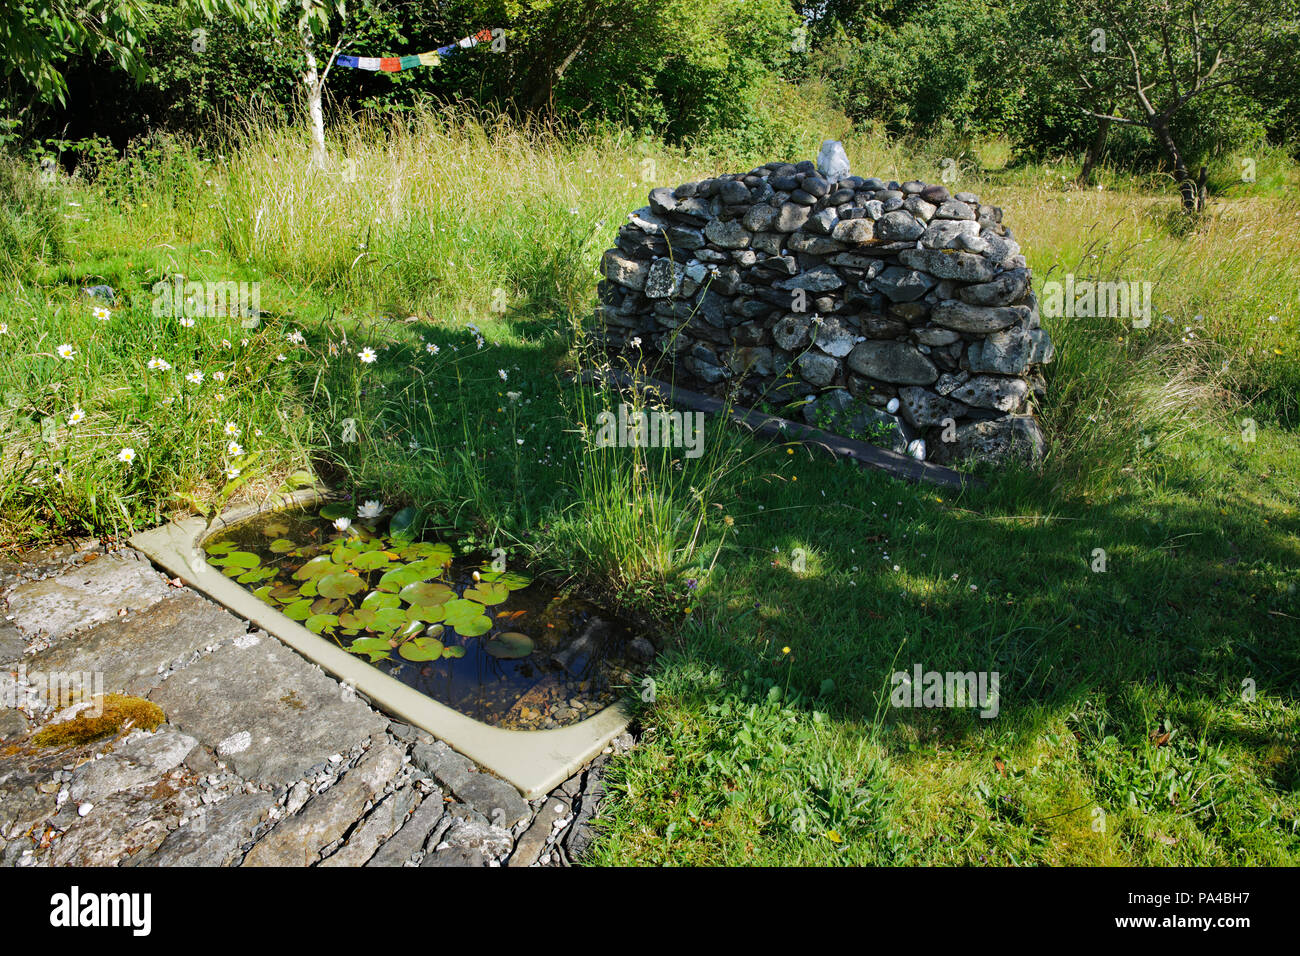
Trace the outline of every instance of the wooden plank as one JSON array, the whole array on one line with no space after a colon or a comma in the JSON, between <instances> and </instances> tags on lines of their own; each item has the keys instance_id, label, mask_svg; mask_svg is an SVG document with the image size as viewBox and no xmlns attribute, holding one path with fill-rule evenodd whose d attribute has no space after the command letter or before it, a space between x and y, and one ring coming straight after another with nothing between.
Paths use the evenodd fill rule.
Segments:
<instances>
[{"instance_id":1,"label":"wooden plank","mask_svg":"<svg viewBox=\"0 0 1300 956\"><path fill-rule=\"evenodd\" d=\"M719 399L646 377L636 377L616 368L601 373L583 372L582 380L596 383L601 377L620 385L656 393L665 404L680 406L713 414L725 414L733 421L763 435L796 441L825 450L835 457L847 457L867 466L913 482L921 481L957 489L984 487L984 482L972 476L932 463L915 459L865 442L835 434L784 418L740 407L729 407Z\"/></svg>"}]
</instances>

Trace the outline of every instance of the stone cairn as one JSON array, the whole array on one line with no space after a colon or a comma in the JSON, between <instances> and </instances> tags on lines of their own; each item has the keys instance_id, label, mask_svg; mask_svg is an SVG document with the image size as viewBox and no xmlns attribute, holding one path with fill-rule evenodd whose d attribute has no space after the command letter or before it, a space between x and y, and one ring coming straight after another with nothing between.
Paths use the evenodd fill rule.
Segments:
<instances>
[{"instance_id":1,"label":"stone cairn","mask_svg":"<svg viewBox=\"0 0 1300 956\"><path fill-rule=\"evenodd\" d=\"M1031 406L1046 395L1040 365L1052 360L1054 346L1040 322L1030 271L999 207L980 203L978 196L919 181L899 183L852 176L841 145L828 140L816 162L770 163L753 170L649 192L649 205L631 213L603 258L596 333L606 348L640 351L652 370L666 365L678 385L715 395L731 392L738 404L800 413L809 424L941 463L970 457L998 461L1012 455L1035 461L1042 455L1043 440Z\"/></svg>"}]
</instances>

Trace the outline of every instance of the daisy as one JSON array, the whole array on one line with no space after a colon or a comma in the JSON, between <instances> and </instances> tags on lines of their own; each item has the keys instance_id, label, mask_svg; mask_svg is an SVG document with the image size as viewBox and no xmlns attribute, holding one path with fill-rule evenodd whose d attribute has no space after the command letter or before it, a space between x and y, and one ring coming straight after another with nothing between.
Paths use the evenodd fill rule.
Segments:
<instances>
[{"instance_id":1,"label":"daisy","mask_svg":"<svg viewBox=\"0 0 1300 956\"><path fill-rule=\"evenodd\" d=\"M86 414L80 406L74 406L74 409L67 421L70 426L78 424L85 419Z\"/></svg>"},{"instance_id":2,"label":"daisy","mask_svg":"<svg viewBox=\"0 0 1300 956\"><path fill-rule=\"evenodd\" d=\"M223 392L217 392L214 396L215 400L219 403L223 403L225 400L225 396Z\"/></svg>"},{"instance_id":3,"label":"daisy","mask_svg":"<svg viewBox=\"0 0 1300 956\"><path fill-rule=\"evenodd\" d=\"M134 449L129 447L123 447L119 452L116 457L118 461L129 464L133 462L136 456Z\"/></svg>"},{"instance_id":4,"label":"daisy","mask_svg":"<svg viewBox=\"0 0 1300 956\"><path fill-rule=\"evenodd\" d=\"M9 328L7 323L0 323L0 335L5 335L9 334Z\"/></svg>"},{"instance_id":5,"label":"daisy","mask_svg":"<svg viewBox=\"0 0 1300 956\"><path fill-rule=\"evenodd\" d=\"M287 361L286 357L282 352L276 356L276 361L281 363Z\"/></svg>"},{"instance_id":6,"label":"daisy","mask_svg":"<svg viewBox=\"0 0 1300 956\"><path fill-rule=\"evenodd\" d=\"M198 385L202 383L204 379L204 373L198 370L194 370L185 376L187 382L196 385Z\"/></svg>"},{"instance_id":7,"label":"daisy","mask_svg":"<svg viewBox=\"0 0 1300 956\"><path fill-rule=\"evenodd\" d=\"M168 371L171 367L169 363L157 357L152 357L148 363L148 368L151 370Z\"/></svg>"},{"instance_id":8,"label":"daisy","mask_svg":"<svg viewBox=\"0 0 1300 956\"><path fill-rule=\"evenodd\" d=\"M215 382L222 382L226 379L226 374L222 371L217 371L213 373L212 377Z\"/></svg>"},{"instance_id":9,"label":"daisy","mask_svg":"<svg viewBox=\"0 0 1300 956\"><path fill-rule=\"evenodd\" d=\"M230 441L227 446L227 453L232 456L237 456L242 455L244 451L241 445L234 441Z\"/></svg>"},{"instance_id":10,"label":"daisy","mask_svg":"<svg viewBox=\"0 0 1300 956\"><path fill-rule=\"evenodd\" d=\"M334 528L341 532L348 530L351 523L349 518L338 518L333 523Z\"/></svg>"},{"instance_id":11,"label":"daisy","mask_svg":"<svg viewBox=\"0 0 1300 956\"><path fill-rule=\"evenodd\" d=\"M233 466L227 469L226 476L228 480L232 480L238 477L241 473L240 469Z\"/></svg>"},{"instance_id":12,"label":"daisy","mask_svg":"<svg viewBox=\"0 0 1300 956\"><path fill-rule=\"evenodd\" d=\"M242 430L232 421L228 421L224 427L225 434L233 438L238 437Z\"/></svg>"},{"instance_id":13,"label":"daisy","mask_svg":"<svg viewBox=\"0 0 1300 956\"><path fill-rule=\"evenodd\" d=\"M383 506L377 500L366 500L358 510L358 517L362 519L371 519L376 518L383 512Z\"/></svg>"},{"instance_id":14,"label":"daisy","mask_svg":"<svg viewBox=\"0 0 1300 956\"><path fill-rule=\"evenodd\" d=\"M503 369L498 369L498 375L503 382L507 381L508 377L507 372Z\"/></svg>"},{"instance_id":15,"label":"daisy","mask_svg":"<svg viewBox=\"0 0 1300 956\"><path fill-rule=\"evenodd\" d=\"M361 362L365 364L370 364L375 362L377 358L376 352L371 347L367 347L357 354L357 355Z\"/></svg>"},{"instance_id":16,"label":"daisy","mask_svg":"<svg viewBox=\"0 0 1300 956\"><path fill-rule=\"evenodd\" d=\"M300 331L295 330L286 336L287 341L291 344L297 345L301 345L305 343L305 338Z\"/></svg>"},{"instance_id":17,"label":"daisy","mask_svg":"<svg viewBox=\"0 0 1300 956\"><path fill-rule=\"evenodd\" d=\"M429 343L425 345L425 350L428 354L432 355L436 355L440 350L439 346L433 343Z\"/></svg>"},{"instance_id":18,"label":"daisy","mask_svg":"<svg viewBox=\"0 0 1300 956\"><path fill-rule=\"evenodd\" d=\"M180 325L185 328L192 328L195 324L195 319L188 317L183 317L178 320Z\"/></svg>"},{"instance_id":19,"label":"daisy","mask_svg":"<svg viewBox=\"0 0 1300 956\"><path fill-rule=\"evenodd\" d=\"M67 360L71 360L75 354L75 349L69 344L61 344L57 347L56 351L59 356Z\"/></svg>"},{"instance_id":20,"label":"daisy","mask_svg":"<svg viewBox=\"0 0 1300 956\"><path fill-rule=\"evenodd\" d=\"M339 354L339 350L338 345L331 341L328 345L328 352L330 356L336 356Z\"/></svg>"},{"instance_id":21,"label":"daisy","mask_svg":"<svg viewBox=\"0 0 1300 956\"><path fill-rule=\"evenodd\" d=\"M107 308L103 306L97 306L92 309L92 315L98 320L102 322L107 322L111 317L111 311Z\"/></svg>"},{"instance_id":22,"label":"daisy","mask_svg":"<svg viewBox=\"0 0 1300 956\"><path fill-rule=\"evenodd\" d=\"M412 451L419 451L421 447L420 443L416 440L412 439L408 444L408 449Z\"/></svg>"}]
</instances>

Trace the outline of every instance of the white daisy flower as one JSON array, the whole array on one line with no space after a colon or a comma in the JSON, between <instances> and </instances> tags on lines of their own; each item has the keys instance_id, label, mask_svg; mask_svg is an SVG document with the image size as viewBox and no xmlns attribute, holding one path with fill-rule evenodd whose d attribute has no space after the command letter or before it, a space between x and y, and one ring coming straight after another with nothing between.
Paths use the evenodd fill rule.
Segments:
<instances>
[{"instance_id":1,"label":"white daisy flower","mask_svg":"<svg viewBox=\"0 0 1300 956\"><path fill-rule=\"evenodd\" d=\"M233 438L239 436L242 430L232 421L225 422L224 430L225 434Z\"/></svg>"},{"instance_id":2,"label":"white daisy flower","mask_svg":"<svg viewBox=\"0 0 1300 956\"><path fill-rule=\"evenodd\" d=\"M123 447L119 452L116 457L117 460L124 463L132 463L136 456L134 449L129 447Z\"/></svg>"},{"instance_id":3,"label":"white daisy flower","mask_svg":"<svg viewBox=\"0 0 1300 956\"><path fill-rule=\"evenodd\" d=\"M232 480L238 477L241 473L240 469L232 466L226 470L226 476L228 480Z\"/></svg>"},{"instance_id":4,"label":"white daisy flower","mask_svg":"<svg viewBox=\"0 0 1300 956\"><path fill-rule=\"evenodd\" d=\"M225 371L217 371L212 374L213 381L218 383L224 381L226 377Z\"/></svg>"},{"instance_id":5,"label":"white daisy flower","mask_svg":"<svg viewBox=\"0 0 1300 956\"><path fill-rule=\"evenodd\" d=\"M178 321L183 328L192 328L195 324L195 320L190 317L181 317Z\"/></svg>"},{"instance_id":6,"label":"white daisy flower","mask_svg":"<svg viewBox=\"0 0 1300 956\"><path fill-rule=\"evenodd\" d=\"M111 317L111 311L107 308L103 306L97 306L92 309L92 315L98 320L102 322L108 321Z\"/></svg>"},{"instance_id":7,"label":"white daisy flower","mask_svg":"<svg viewBox=\"0 0 1300 956\"><path fill-rule=\"evenodd\" d=\"M364 519L371 519L376 518L383 512L383 507L381 503L375 500L366 500L358 510L358 517Z\"/></svg>"},{"instance_id":8,"label":"white daisy flower","mask_svg":"<svg viewBox=\"0 0 1300 956\"><path fill-rule=\"evenodd\" d=\"M429 354L434 355L438 353L440 349L438 345L431 343L425 344L425 351Z\"/></svg>"},{"instance_id":9,"label":"white daisy flower","mask_svg":"<svg viewBox=\"0 0 1300 956\"><path fill-rule=\"evenodd\" d=\"M57 347L56 351L59 356L67 360L71 360L75 354L75 350L73 346L69 344L61 344Z\"/></svg>"},{"instance_id":10,"label":"white daisy flower","mask_svg":"<svg viewBox=\"0 0 1300 956\"><path fill-rule=\"evenodd\" d=\"M164 360L153 356L148 363L148 368L151 370L162 371L167 371L171 369L170 364Z\"/></svg>"},{"instance_id":11,"label":"white daisy flower","mask_svg":"<svg viewBox=\"0 0 1300 956\"><path fill-rule=\"evenodd\" d=\"M232 441L227 444L227 453L232 456L238 456L243 454L244 450L238 442Z\"/></svg>"},{"instance_id":12,"label":"white daisy flower","mask_svg":"<svg viewBox=\"0 0 1300 956\"><path fill-rule=\"evenodd\" d=\"M74 406L74 409L67 421L70 426L78 424L85 419L86 414L80 406Z\"/></svg>"},{"instance_id":13,"label":"white daisy flower","mask_svg":"<svg viewBox=\"0 0 1300 956\"><path fill-rule=\"evenodd\" d=\"M196 385L198 385L202 383L204 379L204 373L198 370L194 370L185 376L187 382Z\"/></svg>"},{"instance_id":14,"label":"white daisy flower","mask_svg":"<svg viewBox=\"0 0 1300 956\"><path fill-rule=\"evenodd\" d=\"M498 375L503 382L507 381L508 377L507 372L503 369L498 369Z\"/></svg>"},{"instance_id":15,"label":"white daisy flower","mask_svg":"<svg viewBox=\"0 0 1300 956\"><path fill-rule=\"evenodd\" d=\"M301 345L305 343L305 338L301 332L296 330L286 336L287 341L291 344L297 345Z\"/></svg>"},{"instance_id":16,"label":"white daisy flower","mask_svg":"<svg viewBox=\"0 0 1300 956\"><path fill-rule=\"evenodd\" d=\"M365 364L371 364L375 362L377 358L377 354L372 348L367 347L357 354L360 361Z\"/></svg>"},{"instance_id":17,"label":"white daisy flower","mask_svg":"<svg viewBox=\"0 0 1300 956\"><path fill-rule=\"evenodd\" d=\"M0 335L5 335L9 334L9 328L7 323L0 323Z\"/></svg>"}]
</instances>

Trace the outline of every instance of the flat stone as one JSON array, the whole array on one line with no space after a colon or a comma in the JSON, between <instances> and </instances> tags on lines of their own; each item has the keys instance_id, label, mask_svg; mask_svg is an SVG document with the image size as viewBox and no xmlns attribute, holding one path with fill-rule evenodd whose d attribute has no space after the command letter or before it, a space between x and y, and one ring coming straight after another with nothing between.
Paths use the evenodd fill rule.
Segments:
<instances>
[{"instance_id":1,"label":"flat stone","mask_svg":"<svg viewBox=\"0 0 1300 956\"><path fill-rule=\"evenodd\" d=\"M839 369L839 364L835 359L814 350L810 350L800 355L797 360L800 372L804 380L810 384L819 387L823 387L831 383Z\"/></svg>"},{"instance_id":2,"label":"flat stone","mask_svg":"<svg viewBox=\"0 0 1300 956\"><path fill-rule=\"evenodd\" d=\"M862 218L840 220L834 225L831 231L831 236L834 240L850 244L862 244L875 239L875 225L870 219Z\"/></svg>"},{"instance_id":3,"label":"flat stone","mask_svg":"<svg viewBox=\"0 0 1300 956\"><path fill-rule=\"evenodd\" d=\"M789 351L793 351L807 344L811 323L809 315L795 313L787 315L776 323L773 329L773 337L778 346Z\"/></svg>"},{"instance_id":4,"label":"flat stone","mask_svg":"<svg viewBox=\"0 0 1300 956\"><path fill-rule=\"evenodd\" d=\"M976 218L974 210L966 203L954 198L943 202L934 214L934 218L952 220L972 220Z\"/></svg>"},{"instance_id":5,"label":"flat stone","mask_svg":"<svg viewBox=\"0 0 1300 956\"><path fill-rule=\"evenodd\" d=\"M806 223L811 213L808 206L788 202L782 204L773 227L776 231L784 233L794 232Z\"/></svg>"},{"instance_id":6,"label":"flat stone","mask_svg":"<svg viewBox=\"0 0 1300 956\"><path fill-rule=\"evenodd\" d=\"M883 214L875 223L874 232L876 238L885 241L909 241L917 239L925 233L926 226L920 222L910 213L900 209Z\"/></svg>"},{"instance_id":7,"label":"flat stone","mask_svg":"<svg viewBox=\"0 0 1300 956\"><path fill-rule=\"evenodd\" d=\"M1018 408L1028 393L1028 385L1023 379L990 375L977 375L951 392L950 397L971 406L1009 412Z\"/></svg>"},{"instance_id":8,"label":"flat stone","mask_svg":"<svg viewBox=\"0 0 1300 956\"><path fill-rule=\"evenodd\" d=\"M1044 443L1040 427L1032 415L1011 415L998 419L973 422L957 427L953 442L936 443L934 460L947 462L971 459L999 462L1014 459L1032 464L1040 460L1044 452Z\"/></svg>"},{"instance_id":9,"label":"flat stone","mask_svg":"<svg viewBox=\"0 0 1300 956\"><path fill-rule=\"evenodd\" d=\"M645 278L644 293L649 298L665 298L678 294L682 288L684 270L682 266L665 257L652 262Z\"/></svg>"},{"instance_id":10,"label":"flat stone","mask_svg":"<svg viewBox=\"0 0 1300 956\"><path fill-rule=\"evenodd\" d=\"M282 821L256 843L243 860L242 866L306 866L317 862L322 849L341 838L361 816L366 803L376 796L402 764L404 750L387 743L373 745L352 770L327 790L311 799L298 814Z\"/></svg>"},{"instance_id":11,"label":"flat stone","mask_svg":"<svg viewBox=\"0 0 1300 956\"><path fill-rule=\"evenodd\" d=\"M511 827L529 814L530 806L514 787L502 780L484 772L464 775L452 789L455 796L484 815L496 825L502 827Z\"/></svg>"},{"instance_id":12,"label":"flat stone","mask_svg":"<svg viewBox=\"0 0 1300 956\"><path fill-rule=\"evenodd\" d=\"M939 372L930 360L911 345L894 341L870 341L857 344L846 360L850 367L859 374L885 382L897 384L929 385L937 380Z\"/></svg>"},{"instance_id":13,"label":"flat stone","mask_svg":"<svg viewBox=\"0 0 1300 956\"><path fill-rule=\"evenodd\" d=\"M900 266L888 266L872 282L872 288L879 291L892 302L905 302L918 300L935 285L935 280L924 273L913 269L907 269Z\"/></svg>"},{"instance_id":14,"label":"flat stone","mask_svg":"<svg viewBox=\"0 0 1300 956\"><path fill-rule=\"evenodd\" d=\"M827 266L820 266L790 278L773 283L773 287L782 290L790 290L801 289L814 292L821 292L830 291L840 288L844 285L842 278L831 268Z\"/></svg>"},{"instance_id":15,"label":"flat stone","mask_svg":"<svg viewBox=\"0 0 1300 956\"><path fill-rule=\"evenodd\" d=\"M155 852L140 862L142 866L178 866L225 867L235 861L275 802L272 794L260 791L253 793L237 793L218 803L202 807L193 818L167 836Z\"/></svg>"},{"instance_id":16,"label":"flat stone","mask_svg":"<svg viewBox=\"0 0 1300 956\"><path fill-rule=\"evenodd\" d=\"M28 670L47 672L91 672L103 674L105 693L122 692L135 695L145 694L160 681L159 670L208 646L222 643L246 633L245 622L197 593L187 590L166 597L138 614L106 621L89 630L68 637L29 659Z\"/></svg>"},{"instance_id":17,"label":"flat stone","mask_svg":"<svg viewBox=\"0 0 1300 956\"><path fill-rule=\"evenodd\" d=\"M364 864L368 867L401 867L424 847L427 839L445 815L441 791L436 789L427 795L396 833L380 846L377 852Z\"/></svg>"},{"instance_id":18,"label":"flat stone","mask_svg":"<svg viewBox=\"0 0 1300 956\"><path fill-rule=\"evenodd\" d=\"M87 815L79 818L52 846L48 862L55 866L108 866L129 863L132 857L151 854L177 825L181 818L196 809L200 802L197 788L181 784L177 771L157 784L147 784L117 792L96 803Z\"/></svg>"},{"instance_id":19,"label":"flat stone","mask_svg":"<svg viewBox=\"0 0 1300 956\"><path fill-rule=\"evenodd\" d=\"M8 596L9 611L19 632L30 639L40 636L57 639L73 631L117 617L120 610L140 611L166 597L169 589L164 579L144 558L133 551L122 555L109 555L79 566L52 578L20 584Z\"/></svg>"},{"instance_id":20,"label":"flat stone","mask_svg":"<svg viewBox=\"0 0 1300 956\"><path fill-rule=\"evenodd\" d=\"M602 272L607 279L622 286L640 291L643 290L649 269L649 262L631 258L616 250L609 250L604 255L602 262Z\"/></svg>"},{"instance_id":21,"label":"flat stone","mask_svg":"<svg viewBox=\"0 0 1300 956\"><path fill-rule=\"evenodd\" d=\"M854 346L856 337L854 331L838 318L832 317L827 317L815 326L815 344L820 350L828 355L838 358L846 357Z\"/></svg>"},{"instance_id":22,"label":"flat stone","mask_svg":"<svg viewBox=\"0 0 1300 956\"><path fill-rule=\"evenodd\" d=\"M7 621L0 621L0 664L18 661L23 655L27 646L27 641L13 624Z\"/></svg>"},{"instance_id":23,"label":"flat stone","mask_svg":"<svg viewBox=\"0 0 1300 956\"><path fill-rule=\"evenodd\" d=\"M476 850L489 858L497 858L509 853L513 846L513 840L508 830L483 820L471 817L454 821L443 840L451 847Z\"/></svg>"},{"instance_id":24,"label":"flat stone","mask_svg":"<svg viewBox=\"0 0 1300 956\"><path fill-rule=\"evenodd\" d=\"M553 831L554 822L563 819L569 811L568 805L562 800L550 798L524 833L516 840L514 850L507 863L507 867L518 868L530 866L538 860L547 845L547 839Z\"/></svg>"},{"instance_id":25,"label":"flat stone","mask_svg":"<svg viewBox=\"0 0 1300 956\"><path fill-rule=\"evenodd\" d=\"M726 222L719 220L713 220L704 228L704 233L708 240L716 246L723 249L742 249L748 247L751 241L751 235L742 222L733 220Z\"/></svg>"},{"instance_id":26,"label":"flat stone","mask_svg":"<svg viewBox=\"0 0 1300 956\"><path fill-rule=\"evenodd\" d=\"M163 709L172 725L202 742L246 780L268 784L291 784L331 755L351 750L368 738L382 734L387 721L321 671L270 636L248 635L247 639L228 644L179 671L148 696Z\"/></svg>"},{"instance_id":27,"label":"flat stone","mask_svg":"<svg viewBox=\"0 0 1300 956\"><path fill-rule=\"evenodd\" d=\"M970 371L977 373L988 372L1006 375L1021 375L1029 366L1033 345L1030 333L1018 326L989 334L982 342L974 343L969 347L967 356Z\"/></svg>"},{"instance_id":28,"label":"flat stone","mask_svg":"<svg viewBox=\"0 0 1300 956\"><path fill-rule=\"evenodd\" d=\"M752 232L764 232L772 229L777 220L779 210L769 204L757 204L749 209L742 218L741 222L744 227Z\"/></svg>"},{"instance_id":29,"label":"flat stone","mask_svg":"<svg viewBox=\"0 0 1300 956\"><path fill-rule=\"evenodd\" d=\"M412 751L412 760L418 768L453 790L475 771L475 766L472 761L455 751L441 740L433 743L417 745Z\"/></svg>"},{"instance_id":30,"label":"flat stone","mask_svg":"<svg viewBox=\"0 0 1300 956\"><path fill-rule=\"evenodd\" d=\"M1031 310L1023 306L988 307L971 305L957 300L945 300L934 307L931 313L931 320L936 324L959 331L986 334L1000 330L1027 320Z\"/></svg>"},{"instance_id":31,"label":"flat stone","mask_svg":"<svg viewBox=\"0 0 1300 956\"><path fill-rule=\"evenodd\" d=\"M352 867L363 866L373 857L381 845L401 827L415 798L415 791L409 786L386 796L350 834L346 843L322 862L320 866L331 867L347 866Z\"/></svg>"},{"instance_id":32,"label":"flat stone","mask_svg":"<svg viewBox=\"0 0 1300 956\"><path fill-rule=\"evenodd\" d=\"M984 306L1008 306L1023 298L1030 288L1030 277L1028 269L1016 269L1008 271L988 282L964 287L957 291L958 298L969 304Z\"/></svg>"},{"instance_id":33,"label":"flat stone","mask_svg":"<svg viewBox=\"0 0 1300 956\"><path fill-rule=\"evenodd\" d=\"M962 249L966 240L980 237L980 228L978 223L971 221L949 220L934 220L928 226L920 241L923 247L929 249Z\"/></svg>"},{"instance_id":34,"label":"flat stone","mask_svg":"<svg viewBox=\"0 0 1300 956\"><path fill-rule=\"evenodd\" d=\"M948 419L955 421L966 416L970 412L966 406L919 387L905 387L899 389L900 410L903 418L915 428L924 428L942 424Z\"/></svg>"},{"instance_id":35,"label":"flat stone","mask_svg":"<svg viewBox=\"0 0 1300 956\"><path fill-rule=\"evenodd\" d=\"M982 256L974 253L943 249L909 249L899 252L899 260L903 265L926 272L938 278L980 283L990 281L995 276L995 265Z\"/></svg>"},{"instance_id":36,"label":"flat stone","mask_svg":"<svg viewBox=\"0 0 1300 956\"><path fill-rule=\"evenodd\" d=\"M29 729L27 720L20 710L9 708L2 708L0 712L0 739L6 739L25 736Z\"/></svg>"},{"instance_id":37,"label":"flat stone","mask_svg":"<svg viewBox=\"0 0 1300 956\"><path fill-rule=\"evenodd\" d=\"M487 859L480 850L467 847L447 847L429 854L422 862L420 867L483 867L487 865Z\"/></svg>"},{"instance_id":38,"label":"flat stone","mask_svg":"<svg viewBox=\"0 0 1300 956\"><path fill-rule=\"evenodd\" d=\"M86 762L75 770L69 788L69 798L78 803L86 801L98 802L107 796L160 778L183 762L196 744L195 740L166 725L152 733L135 732L116 746L112 752L98 759Z\"/></svg>"}]
</instances>

